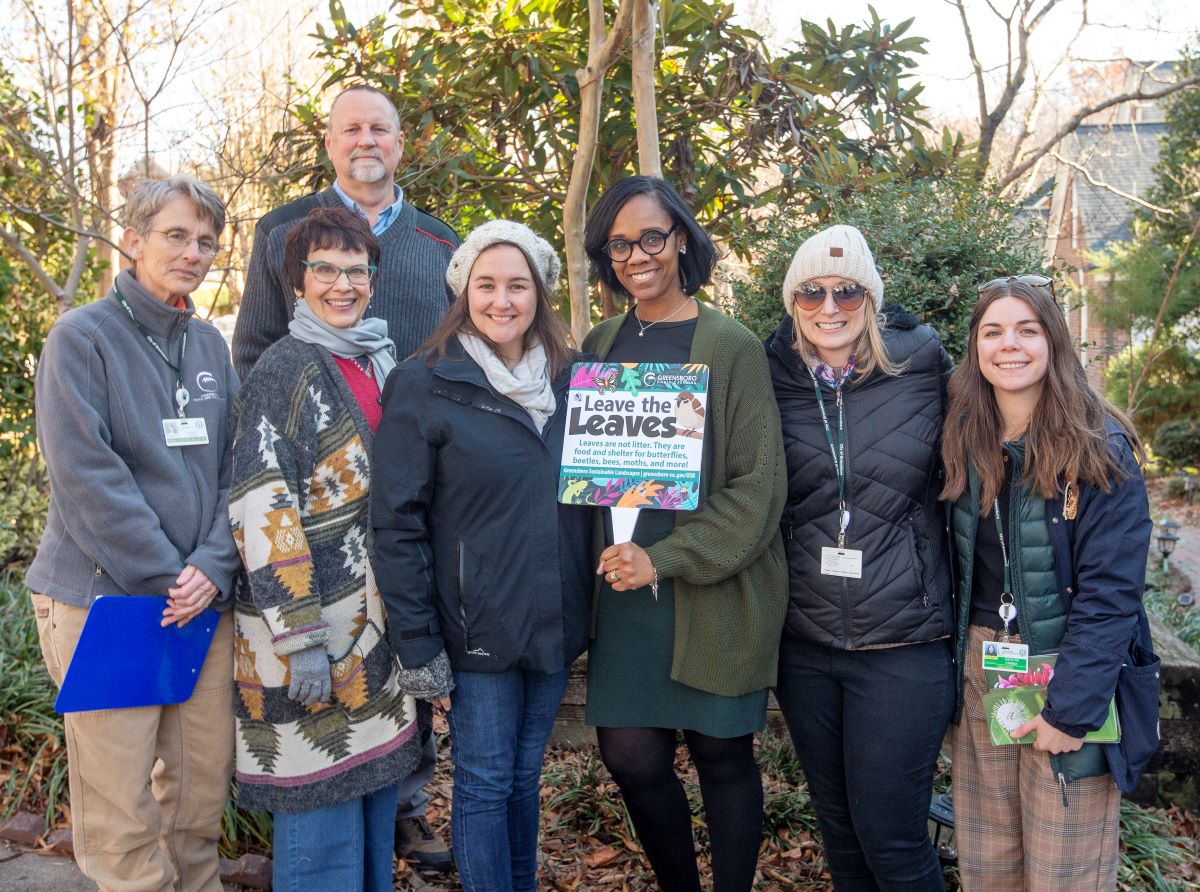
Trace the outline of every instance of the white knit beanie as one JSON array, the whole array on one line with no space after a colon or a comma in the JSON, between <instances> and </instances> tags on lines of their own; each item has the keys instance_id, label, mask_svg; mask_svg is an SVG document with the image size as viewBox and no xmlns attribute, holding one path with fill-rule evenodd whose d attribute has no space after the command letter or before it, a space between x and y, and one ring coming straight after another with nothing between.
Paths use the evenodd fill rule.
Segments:
<instances>
[{"instance_id":1,"label":"white knit beanie","mask_svg":"<svg viewBox=\"0 0 1200 892\"><path fill-rule=\"evenodd\" d=\"M506 220L493 220L476 227L459 246L452 256L446 272L446 280L455 295L460 296L465 293L471 270L481 252L498 243L510 243L518 246L533 263L535 273L551 293L556 288L561 266L560 261L553 247L524 224Z\"/></svg>"},{"instance_id":2,"label":"white knit beanie","mask_svg":"<svg viewBox=\"0 0 1200 892\"><path fill-rule=\"evenodd\" d=\"M812 279L827 276L834 276L852 280L865 287L870 294L875 312L879 312L882 302L884 286L867 243L859 230L849 225L834 225L810 237L797 249L784 280L782 295L786 312L791 315L794 298L793 293L801 284Z\"/></svg>"}]
</instances>

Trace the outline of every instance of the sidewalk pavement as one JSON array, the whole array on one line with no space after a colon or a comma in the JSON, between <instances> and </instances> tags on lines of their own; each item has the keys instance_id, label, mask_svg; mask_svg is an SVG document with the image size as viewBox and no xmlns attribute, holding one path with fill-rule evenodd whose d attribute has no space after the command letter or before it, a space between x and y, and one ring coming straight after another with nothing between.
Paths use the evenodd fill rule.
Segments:
<instances>
[{"instance_id":1,"label":"sidewalk pavement","mask_svg":"<svg viewBox=\"0 0 1200 892\"><path fill-rule=\"evenodd\" d=\"M26 849L8 841L0 841L0 892L96 892L96 884L82 875L73 859L50 852L42 852ZM236 892L244 887L223 885L224 892Z\"/></svg>"}]
</instances>

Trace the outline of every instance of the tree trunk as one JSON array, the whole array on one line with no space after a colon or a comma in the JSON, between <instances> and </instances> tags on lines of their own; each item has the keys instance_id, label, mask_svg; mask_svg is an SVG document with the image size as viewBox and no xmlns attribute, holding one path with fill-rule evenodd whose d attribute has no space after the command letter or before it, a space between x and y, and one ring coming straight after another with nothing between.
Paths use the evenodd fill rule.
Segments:
<instances>
[{"instance_id":1,"label":"tree trunk","mask_svg":"<svg viewBox=\"0 0 1200 892\"><path fill-rule=\"evenodd\" d=\"M634 0L621 0L611 31L606 30L603 0L589 0L589 49L586 67L576 71L580 92L579 141L563 206L565 248L571 311L571 331L577 343L581 343L591 326L590 303L588 289L588 263L583 244L587 210L586 200L592 174L599 133L604 76L629 30Z\"/></svg>"},{"instance_id":2,"label":"tree trunk","mask_svg":"<svg viewBox=\"0 0 1200 892\"><path fill-rule=\"evenodd\" d=\"M656 3L652 0L635 0L632 39L632 83L639 158L639 170L641 174L661 178L663 174L661 161L655 95L656 43Z\"/></svg>"}]
</instances>

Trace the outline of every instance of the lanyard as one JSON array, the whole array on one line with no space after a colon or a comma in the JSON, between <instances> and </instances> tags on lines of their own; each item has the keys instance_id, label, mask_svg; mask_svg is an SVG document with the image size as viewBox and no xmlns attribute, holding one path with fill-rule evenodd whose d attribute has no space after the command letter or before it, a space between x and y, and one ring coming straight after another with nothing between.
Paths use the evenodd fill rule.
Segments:
<instances>
[{"instance_id":1,"label":"lanyard","mask_svg":"<svg viewBox=\"0 0 1200 892\"><path fill-rule=\"evenodd\" d=\"M145 339L156 353L175 373L175 391L174 396L179 418L186 418L184 409L190 400L190 393L184 385L182 372L187 340L187 327L185 327L182 335L178 365L172 362L165 351L138 320L128 302L114 283L113 289L117 300Z\"/></svg>"},{"instance_id":2,"label":"lanyard","mask_svg":"<svg viewBox=\"0 0 1200 892\"><path fill-rule=\"evenodd\" d=\"M1003 583L1004 589L1000 596L1000 603L999 614L1004 624L1001 640L1007 642L1010 637L1009 627L1011 620L1015 618L1017 612L1015 607L1011 581L1011 571L1000 513L998 495L994 500L994 516L997 534L1002 554L1003 566Z\"/></svg>"},{"instance_id":3,"label":"lanyard","mask_svg":"<svg viewBox=\"0 0 1200 892\"><path fill-rule=\"evenodd\" d=\"M837 540L837 549L844 550L846 534L850 520L850 515L845 499L846 464L845 451L846 436L842 385L840 383L835 389L838 412L838 436L835 442L824 403L822 391L813 370L808 370L813 383L825 433L833 461L838 488L839 530Z\"/></svg>"}]
</instances>

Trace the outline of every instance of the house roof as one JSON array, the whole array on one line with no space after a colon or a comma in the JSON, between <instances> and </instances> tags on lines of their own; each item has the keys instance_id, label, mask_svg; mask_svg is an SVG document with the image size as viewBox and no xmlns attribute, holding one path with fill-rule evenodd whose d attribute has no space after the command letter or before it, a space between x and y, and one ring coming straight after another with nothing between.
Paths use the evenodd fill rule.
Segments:
<instances>
[{"instance_id":1,"label":"house roof","mask_svg":"<svg viewBox=\"0 0 1200 892\"><path fill-rule=\"evenodd\" d=\"M1148 122L1082 125L1059 146L1062 156L1083 168L1074 170L1075 206L1082 215L1087 250L1099 251L1116 241L1129 240L1132 236L1132 224L1136 203L1126 196L1144 197L1154 181L1154 166L1159 157L1160 139L1165 127L1160 115Z\"/></svg>"}]
</instances>

